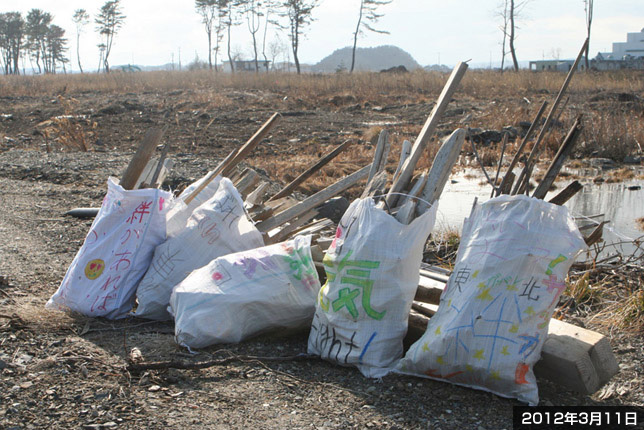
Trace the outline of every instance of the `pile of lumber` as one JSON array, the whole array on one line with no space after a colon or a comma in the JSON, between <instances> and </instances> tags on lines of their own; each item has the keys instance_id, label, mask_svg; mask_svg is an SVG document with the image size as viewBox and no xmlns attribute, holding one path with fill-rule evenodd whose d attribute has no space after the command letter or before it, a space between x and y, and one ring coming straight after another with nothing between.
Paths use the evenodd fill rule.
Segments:
<instances>
[{"instance_id":1,"label":"pile of lumber","mask_svg":"<svg viewBox=\"0 0 644 430\"><path fill-rule=\"evenodd\" d=\"M439 198L464 143L467 131L459 128L446 138L440 147L429 169L415 175L416 166L428 146L441 118L467 69L467 63L459 63L454 69L414 144L404 141L394 175L388 180L386 170L390 149L387 130L383 130L379 136L372 163L357 170L324 189L299 202L292 194L300 185L347 148L352 142L344 142L308 168L295 179L270 197L271 184L250 167L239 171L238 166L268 134L281 117L277 112L245 143L231 152L185 200L188 204L218 175L229 177L244 199L248 217L264 235L266 244L281 242L299 234L313 234L314 244L312 253L320 274L324 279L323 252L333 240L334 222L326 218L319 218L319 206L365 179L366 185L361 198L373 198L381 209L388 212L403 224L408 224L428 210ZM537 375L551 380L564 387L585 393L593 393L618 372L618 366L607 339L598 333L556 320L551 320L548 336L543 349L542 356L535 369ZM545 121L519 176L513 172L546 107L544 103L513 158L505 175L498 181L503 159L503 150L492 186L492 195L527 193L531 174L541 152L541 146L560 102L581 57L580 53ZM163 130L153 128L146 135L121 180L121 185L127 189L158 186L171 166L165 158L169 147L164 146L158 162L150 163L151 158L163 135ZM420 272L420 280L409 321L408 342L413 342L424 333L428 321L438 308L441 296L450 272L424 265ZM543 199L560 171L566 158L570 154L581 129L580 117L576 119L542 180L532 197ZM582 188L576 180L550 201L556 204L563 204ZM592 243L600 238L602 224L591 233L586 242ZM505 135L503 146L508 142Z\"/></svg>"}]
</instances>

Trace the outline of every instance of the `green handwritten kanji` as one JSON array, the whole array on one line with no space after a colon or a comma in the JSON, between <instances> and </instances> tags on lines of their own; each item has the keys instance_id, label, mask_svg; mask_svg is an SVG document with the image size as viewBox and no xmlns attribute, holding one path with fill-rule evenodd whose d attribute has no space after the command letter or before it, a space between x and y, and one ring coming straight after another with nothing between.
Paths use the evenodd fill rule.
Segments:
<instances>
[{"instance_id":1,"label":"green handwritten kanji","mask_svg":"<svg viewBox=\"0 0 644 430\"><path fill-rule=\"evenodd\" d=\"M360 293L359 289L351 290L348 288L344 288L339 290L339 294L338 298L332 302L333 310L336 312L342 308L342 307L346 307L349 312L353 318L357 318L359 314L356 306L354 300Z\"/></svg>"},{"instance_id":2,"label":"green handwritten kanji","mask_svg":"<svg viewBox=\"0 0 644 430\"><path fill-rule=\"evenodd\" d=\"M340 261L337 265L337 273L334 262L331 257L327 254L323 261L327 275L327 282L322 290L328 289L328 284L335 282L339 275L340 284L347 284L356 286L362 289L361 305L367 315L373 319L380 320L384 317L386 311L379 312L371 307L371 297L374 281L370 279L371 269L376 269L380 266L380 262L376 261L362 260L350 260L353 251L349 251ZM352 290L346 288L339 290L339 297L333 303L333 310L337 312L341 307L346 307L350 314L355 318L359 315L354 302L361 290L356 289ZM329 308L329 303L324 303L322 292L321 292L319 301L322 308L327 312Z\"/></svg>"}]
</instances>

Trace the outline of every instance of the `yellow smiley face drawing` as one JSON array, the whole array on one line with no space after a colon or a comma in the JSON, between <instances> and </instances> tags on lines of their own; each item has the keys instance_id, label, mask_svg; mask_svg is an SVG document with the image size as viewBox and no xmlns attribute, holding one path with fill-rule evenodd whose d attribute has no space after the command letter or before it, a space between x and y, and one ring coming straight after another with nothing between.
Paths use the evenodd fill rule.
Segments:
<instances>
[{"instance_id":1,"label":"yellow smiley face drawing","mask_svg":"<svg viewBox=\"0 0 644 430\"><path fill-rule=\"evenodd\" d=\"M93 280L97 279L103 272L105 265L104 261L100 259L95 259L88 262L88 263L85 269L85 274L88 279Z\"/></svg>"}]
</instances>

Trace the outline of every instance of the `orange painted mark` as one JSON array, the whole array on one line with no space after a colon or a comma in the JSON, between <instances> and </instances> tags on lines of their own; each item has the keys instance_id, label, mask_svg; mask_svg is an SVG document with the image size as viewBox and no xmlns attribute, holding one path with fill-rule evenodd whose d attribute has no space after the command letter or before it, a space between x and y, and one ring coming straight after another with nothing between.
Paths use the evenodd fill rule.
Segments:
<instances>
[{"instance_id":1,"label":"orange painted mark","mask_svg":"<svg viewBox=\"0 0 644 430\"><path fill-rule=\"evenodd\" d=\"M515 383L518 384L527 384L528 382L525 378L526 375L529 370L529 365L528 365L524 363L518 363L518 364L515 371Z\"/></svg>"}]
</instances>

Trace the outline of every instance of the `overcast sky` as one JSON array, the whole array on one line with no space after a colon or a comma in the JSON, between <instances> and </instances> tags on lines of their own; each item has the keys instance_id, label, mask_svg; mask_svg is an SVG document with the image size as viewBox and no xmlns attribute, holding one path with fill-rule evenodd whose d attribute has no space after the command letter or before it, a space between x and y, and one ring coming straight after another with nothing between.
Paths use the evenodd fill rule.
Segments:
<instances>
[{"instance_id":1,"label":"overcast sky","mask_svg":"<svg viewBox=\"0 0 644 430\"><path fill-rule=\"evenodd\" d=\"M474 66L499 65L501 58L501 44L500 19L497 12L500 0L395 0L379 10L384 14L376 28L388 31L390 35L367 33L359 39L358 46L395 45L407 51L422 65L439 63L453 66L458 61L471 59ZM207 59L207 37L192 1L164 0L121 0L122 8L127 18L123 27L115 37L109 64L161 65L180 58L184 65L193 60L196 54L202 59ZM515 45L519 61L575 57L586 35L583 0L532 0L522 13ZM308 27L300 48L300 62L315 63L339 48L351 45L360 0L323 0L313 12L314 22ZM92 23L86 26L80 42L81 59L84 69L97 68L99 54L96 46L99 42L93 20L104 0L26 0L9 7L9 0L2 0L0 12L19 10L25 15L32 8L39 8L54 14L54 23L66 29L73 60L72 67L76 70L76 31L71 18L75 9L84 8L92 15ZM595 3L591 40L591 57L602 51L611 51L613 42L626 41L626 32L639 32L644 26L644 0L600 0ZM234 31L232 39L233 48L251 58L250 36L244 22ZM275 29L269 29L268 41L279 37L285 44L289 41L285 32L277 37Z\"/></svg>"}]
</instances>

